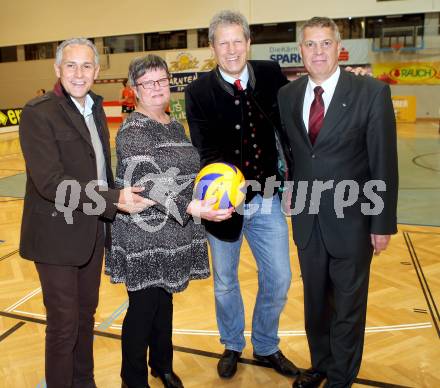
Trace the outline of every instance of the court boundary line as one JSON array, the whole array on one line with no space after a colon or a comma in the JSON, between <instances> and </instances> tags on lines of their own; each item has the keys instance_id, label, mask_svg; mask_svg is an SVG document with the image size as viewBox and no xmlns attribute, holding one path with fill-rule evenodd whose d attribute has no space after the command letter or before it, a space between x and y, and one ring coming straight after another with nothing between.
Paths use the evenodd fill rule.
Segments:
<instances>
[{"instance_id":1,"label":"court boundary line","mask_svg":"<svg viewBox=\"0 0 440 388\"><path fill-rule=\"evenodd\" d=\"M15 174L2 177L0 177L0 181L4 179L6 179L12 177L16 177L20 175L26 174L26 171L22 171L24 172L18 172ZM1 169L0 167L0 170L4 170L5 169Z\"/></svg>"},{"instance_id":2,"label":"court boundary line","mask_svg":"<svg viewBox=\"0 0 440 388\"><path fill-rule=\"evenodd\" d=\"M434 317L434 309L438 316L438 311L419 259L410 235L409 233L435 235L440 235L440 233L409 230L410 231L402 231L406 245L411 257L414 267L420 270L422 274L417 273L419 281L425 296L429 309L431 317L438 332L438 327L437 322ZM18 315L10 313L11 309L14 310L40 292L42 289L36 289L26 295L8 308L10 316L10 318L21 319L17 324L2 335L1 338L7 333L4 339L24 325L23 318ZM212 353L196 349L174 346L176 351L214 358L222 357L216 353ZM379 387L406 387L404 386L357 378L356 383ZM412 327L401 327L405 325L396 325L392 330L391 326L373 327L366 331L372 333L383 331L408 330ZM116 334L102 332L97 324L97 330L93 330L95 335L112 339L120 340L121 336ZM271 367L266 364L255 360L241 359L240 363L265 367ZM433 326L431 322L426 323L408 324L406 326L415 326L414 329L428 328ZM45 319L25 318L31 322L47 325ZM193 330L189 333L190 329L185 333L183 329L176 329L178 333L172 332L176 334L194 334L201 331ZM299 331L286 331L286 334L299 335L305 335ZM3 256L0 260L9 257L18 252L18 249ZM431 296L434 306L432 307L429 303L429 296ZM426 283L427 290L424 290L423 279ZM111 328L115 328L113 324L103 329ZM387 328L391 330L378 330L376 329ZM20 313L34 314L23 311ZM219 334L212 331L214 336ZM0 315L5 315L1 311ZM40 316L45 317L41 313Z\"/></svg>"},{"instance_id":3,"label":"court boundary line","mask_svg":"<svg viewBox=\"0 0 440 388\"><path fill-rule=\"evenodd\" d=\"M13 310L21 305L30 299L34 296L42 291L41 287L37 287L39 288L35 289L27 294L23 297L5 309L4 310L4 311L9 312Z\"/></svg>"},{"instance_id":4,"label":"court boundary line","mask_svg":"<svg viewBox=\"0 0 440 388\"><path fill-rule=\"evenodd\" d=\"M432 322L420 322L416 323L410 323L394 325L376 326L366 327L365 332L367 334L386 332L410 330L415 330L432 328ZM110 323L108 318L102 322L95 322L95 326L101 333L104 330L111 329L120 331L122 328L122 324L113 324L114 319L116 318L125 311L125 302L110 316L111 321ZM215 330L187 329L173 329L173 334L178 335L220 336L219 331ZM14 310L6 312L20 315L29 316L46 322L46 315L42 314L19 310L14 309ZM305 330L279 330L277 334L281 337L287 337L304 336L306 335ZM251 331L245 329L244 334L247 338L251 336Z\"/></svg>"},{"instance_id":5,"label":"court boundary line","mask_svg":"<svg viewBox=\"0 0 440 388\"><path fill-rule=\"evenodd\" d=\"M0 167L0 171L6 171L21 172L25 173L27 171L24 169L18 169L4 168ZM2 161L0 155L0 162Z\"/></svg>"},{"instance_id":6,"label":"court boundary line","mask_svg":"<svg viewBox=\"0 0 440 388\"><path fill-rule=\"evenodd\" d=\"M14 255L19 252L19 249L15 249L17 250L12 251L1 257L0 258L0 262Z\"/></svg>"},{"instance_id":7,"label":"court boundary line","mask_svg":"<svg viewBox=\"0 0 440 388\"><path fill-rule=\"evenodd\" d=\"M418 257L417 253L413 244L409 232L403 232L404 239L414 267L421 288L426 301L431 318L436 330L438 338L440 339L440 329L439 325L440 319L440 315L434 298L424 273L423 268Z\"/></svg>"},{"instance_id":8,"label":"court boundary line","mask_svg":"<svg viewBox=\"0 0 440 388\"><path fill-rule=\"evenodd\" d=\"M399 190L440 190L440 187L399 187Z\"/></svg>"},{"instance_id":9,"label":"court boundary line","mask_svg":"<svg viewBox=\"0 0 440 388\"><path fill-rule=\"evenodd\" d=\"M97 324L98 329L102 330L106 330L112 326L114 321L122 314L127 310L129 303L128 299L126 299L116 310L111 313L111 315L98 325Z\"/></svg>"},{"instance_id":10,"label":"court boundary line","mask_svg":"<svg viewBox=\"0 0 440 388\"><path fill-rule=\"evenodd\" d=\"M0 335L0 342L1 342L12 334L26 324L26 322L22 321L20 321L12 327L4 332L4 333Z\"/></svg>"},{"instance_id":11,"label":"court boundary line","mask_svg":"<svg viewBox=\"0 0 440 388\"><path fill-rule=\"evenodd\" d=\"M440 237L440 232L436 232L420 231L409 230L407 231L401 231L404 233L406 232L412 234L424 234L439 235Z\"/></svg>"},{"instance_id":12,"label":"court boundary line","mask_svg":"<svg viewBox=\"0 0 440 388\"><path fill-rule=\"evenodd\" d=\"M399 222L398 221L397 226L406 226L404 225L411 226L429 227L437 228L440 228L440 223L439 225L425 224L405 223L407 222Z\"/></svg>"},{"instance_id":13,"label":"court boundary line","mask_svg":"<svg viewBox=\"0 0 440 388\"><path fill-rule=\"evenodd\" d=\"M11 199L2 200L0 199L0 203L4 203L13 202L22 201L25 199L22 197L18 197L4 196L0 196L0 198L10 198Z\"/></svg>"},{"instance_id":14,"label":"court boundary line","mask_svg":"<svg viewBox=\"0 0 440 388\"><path fill-rule=\"evenodd\" d=\"M178 352L201 356L211 358L220 359L223 354L196 349L174 345L173 344L173 349ZM411 386L407 386L359 378L356 378L354 382L358 384L382 388L412 388ZM0 316L16 319L23 319L21 320L45 325L46 321L45 320L28 317L22 317L17 314L1 311L0 312ZM272 368L269 364L256 360L240 357L238 363L267 368ZM105 332L94 330L94 335L121 341L121 335Z\"/></svg>"},{"instance_id":15,"label":"court boundary line","mask_svg":"<svg viewBox=\"0 0 440 388\"><path fill-rule=\"evenodd\" d=\"M433 152L429 153L416 155L412 160L412 163L417 166L421 168L422 168L436 172L440 172L440 170L435 168L428 167L418 163L417 159L421 158L425 156L439 155L440 153L438 152Z\"/></svg>"}]
</instances>

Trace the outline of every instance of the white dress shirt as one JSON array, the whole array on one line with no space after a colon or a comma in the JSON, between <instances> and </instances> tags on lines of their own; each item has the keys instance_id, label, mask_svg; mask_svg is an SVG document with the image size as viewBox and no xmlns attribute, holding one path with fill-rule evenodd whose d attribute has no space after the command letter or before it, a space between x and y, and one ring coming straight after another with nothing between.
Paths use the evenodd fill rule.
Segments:
<instances>
[{"instance_id":1,"label":"white dress shirt","mask_svg":"<svg viewBox=\"0 0 440 388\"><path fill-rule=\"evenodd\" d=\"M249 73L248 69L246 65L239 77L240 78L236 78L231 76L227 74L219 68L220 73L223 79L227 82L233 85L236 80L236 79L239 79L243 90L246 90L248 81L249 79Z\"/></svg>"},{"instance_id":2,"label":"white dress shirt","mask_svg":"<svg viewBox=\"0 0 440 388\"><path fill-rule=\"evenodd\" d=\"M97 178L100 182L100 186L107 185L106 163L101 140L98 133L96 125L94 121L92 110L94 104L93 100L88 93L86 96L84 107L77 101L71 97L72 101L73 101L80 112L83 116L90 133L93 148L95 153L96 161L97 174Z\"/></svg>"},{"instance_id":3,"label":"white dress shirt","mask_svg":"<svg viewBox=\"0 0 440 388\"><path fill-rule=\"evenodd\" d=\"M338 66L335 72L326 80L320 85L318 85L312 81L309 76L308 83L306 89L304 98L303 111L303 120L306 128L309 132L309 118L311 105L315 97L314 90L315 86L321 86L324 91L322 95L323 100L325 109L324 114L325 115L329 106L335 90L340 74L340 67Z\"/></svg>"}]
</instances>

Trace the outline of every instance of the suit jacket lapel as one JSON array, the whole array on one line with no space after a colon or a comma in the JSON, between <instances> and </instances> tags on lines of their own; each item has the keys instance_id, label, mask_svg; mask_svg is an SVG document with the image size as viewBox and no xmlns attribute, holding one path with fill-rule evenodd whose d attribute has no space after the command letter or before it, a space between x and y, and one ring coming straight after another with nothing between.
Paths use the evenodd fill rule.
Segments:
<instances>
[{"instance_id":1,"label":"suit jacket lapel","mask_svg":"<svg viewBox=\"0 0 440 388\"><path fill-rule=\"evenodd\" d=\"M350 103L349 96L348 95L351 89L351 80L349 75L343 70L342 70L331 101L324 118L323 126L320 131L315 143L315 147L319 145L320 142L325 142L325 138L333 133L334 129L348 111Z\"/></svg>"},{"instance_id":2,"label":"suit jacket lapel","mask_svg":"<svg viewBox=\"0 0 440 388\"><path fill-rule=\"evenodd\" d=\"M63 87L60 80L59 78L54 87L52 96L57 99L58 102L66 113L74 125L76 129L88 144L93 148L90 134L83 117L78 110L68 94ZM92 99L94 96L92 94Z\"/></svg>"},{"instance_id":3,"label":"suit jacket lapel","mask_svg":"<svg viewBox=\"0 0 440 388\"><path fill-rule=\"evenodd\" d=\"M296 95L294 95L291 102L292 106L292 117L295 122L295 126L299 129L307 144L311 147L311 144L308 135L307 129L305 126L303 118L303 111L304 99L308 81L308 77L306 76L302 78L301 85L298 86L298 91Z\"/></svg>"},{"instance_id":4,"label":"suit jacket lapel","mask_svg":"<svg viewBox=\"0 0 440 388\"><path fill-rule=\"evenodd\" d=\"M77 110L76 107L72 107L66 99L60 99L60 104L72 122L75 128L89 145L93 148L90 133L87 127L83 117Z\"/></svg>"},{"instance_id":5,"label":"suit jacket lapel","mask_svg":"<svg viewBox=\"0 0 440 388\"><path fill-rule=\"evenodd\" d=\"M93 111L93 116L101 142L103 150L107 165L110 166L111 158L111 153L109 139L110 136L107 124L100 119L100 111L99 113L97 106ZM96 102L95 100L95 104L96 106Z\"/></svg>"}]
</instances>

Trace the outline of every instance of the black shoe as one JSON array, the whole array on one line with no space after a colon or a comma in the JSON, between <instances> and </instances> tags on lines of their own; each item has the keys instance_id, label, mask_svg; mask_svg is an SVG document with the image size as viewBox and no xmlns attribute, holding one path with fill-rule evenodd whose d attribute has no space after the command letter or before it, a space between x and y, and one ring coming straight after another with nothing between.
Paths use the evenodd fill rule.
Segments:
<instances>
[{"instance_id":1,"label":"black shoe","mask_svg":"<svg viewBox=\"0 0 440 388\"><path fill-rule=\"evenodd\" d=\"M129 387L122 379L121 388L132 388L130 387ZM151 387L147 384L145 387L141 387L144 388L149 388Z\"/></svg>"},{"instance_id":2,"label":"black shoe","mask_svg":"<svg viewBox=\"0 0 440 388\"><path fill-rule=\"evenodd\" d=\"M226 349L222 355L218 363L217 367L218 375L222 378L230 378L234 376L237 370L237 364L239 359L241 355L241 352L234 351L232 350Z\"/></svg>"},{"instance_id":3,"label":"black shoe","mask_svg":"<svg viewBox=\"0 0 440 388\"><path fill-rule=\"evenodd\" d=\"M312 368L310 368L301 373L299 377L295 380L292 386L294 388L315 388L319 387L322 381L326 378L326 374L318 371Z\"/></svg>"},{"instance_id":4,"label":"black shoe","mask_svg":"<svg viewBox=\"0 0 440 388\"><path fill-rule=\"evenodd\" d=\"M183 384L180 378L176 375L174 371L172 371L169 373L160 373L153 369L151 369L151 375L154 377L159 377L164 385L165 388L184 388Z\"/></svg>"},{"instance_id":5,"label":"black shoe","mask_svg":"<svg viewBox=\"0 0 440 388\"><path fill-rule=\"evenodd\" d=\"M254 353L253 355L256 360L263 362L268 363L279 373L286 376L298 376L299 372L298 368L289 360L284 356L280 350L270 355L265 356L261 356Z\"/></svg>"}]
</instances>

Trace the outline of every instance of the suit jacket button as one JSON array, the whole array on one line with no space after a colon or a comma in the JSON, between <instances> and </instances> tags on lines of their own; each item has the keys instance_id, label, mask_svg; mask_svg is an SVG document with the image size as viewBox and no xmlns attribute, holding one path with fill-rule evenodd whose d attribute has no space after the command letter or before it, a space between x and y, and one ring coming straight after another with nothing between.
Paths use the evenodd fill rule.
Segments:
<instances>
[{"instance_id":1,"label":"suit jacket button","mask_svg":"<svg viewBox=\"0 0 440 388\"><path fill-rule=\"evenodd\" d=\"M316 157L316 155L315 154L311 154L311 156L314 160Z\"/></svg>"},{"instance_id":2,"label":"suit jacket button","mask_svg":"<svg viewBox=\"0 0 440 388\"><path fill-rule=\"evenodd\" d=\"M239 105L240 103L240 101L239 100L235 100L235 105Z\"/></svg>"},{"instance_id":3,"label":"suit jacket button","mask_svg":"<svg viewBox=\"0 0 440 388\"><path fill-rule=\"evenodd\" d=\"M56 217L58 213L55 211L54 210L51 214L52 217Z\"/></svg>"}]
</instances>

